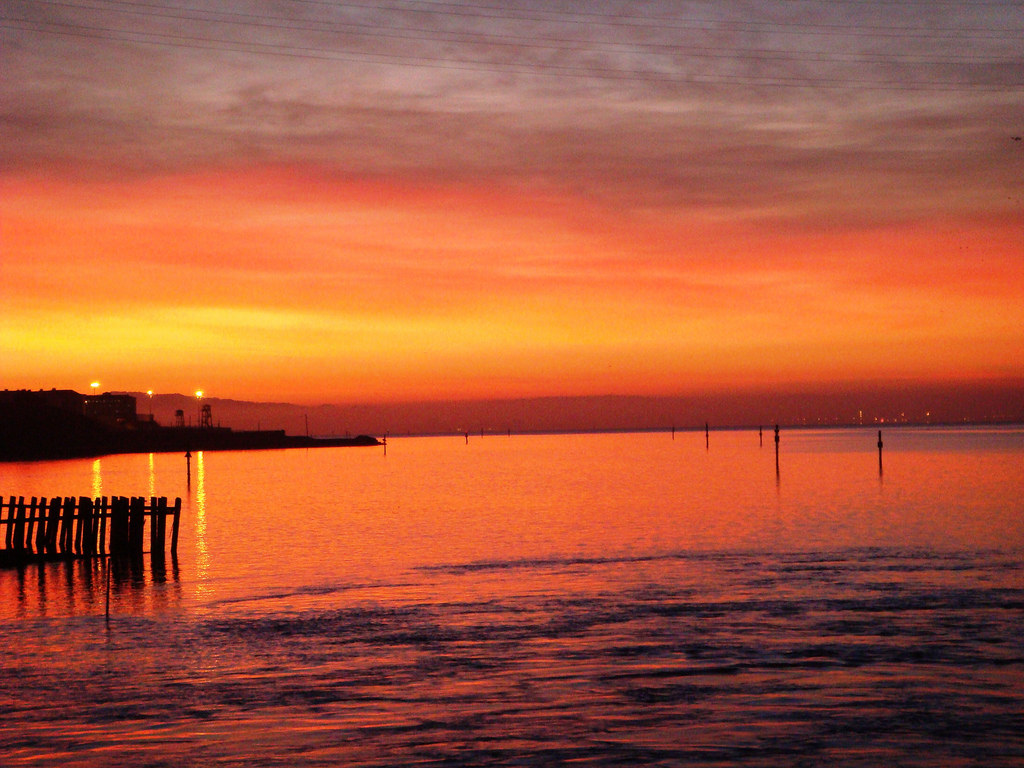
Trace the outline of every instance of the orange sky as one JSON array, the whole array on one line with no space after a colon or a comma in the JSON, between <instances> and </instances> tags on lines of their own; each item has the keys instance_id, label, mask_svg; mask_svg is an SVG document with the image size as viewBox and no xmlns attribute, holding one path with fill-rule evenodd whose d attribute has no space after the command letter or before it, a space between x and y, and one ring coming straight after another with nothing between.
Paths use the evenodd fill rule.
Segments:
<instances>
[{"instance_id":1,"label":"orange sky","mask_svg":"<svg viewBox=\"0 0 1024 768\"><path fill-rule=\"evenodd\" d=\"M521 42L528 72L510 75L493 59L448 71L423 49L411 65L379 50L355 61L278 60L234 52L72 38L64 21L5 26L0 198L3 388L86 388L95 379L111 390L204 391L222 397L319 403L606 394L666 395L842 381L1001 379L1024 372L1024 220L1020 195L1024 86L997 73L938 89L939 78L896 81L903 89L784 88L789 69L767 85L752 74L727 85L618 79L549 78L541 48ZM819 26L797 23L790 68L828 47L812 35L835 21L823 16ZM479 19L475 42L493 44L523 34L512 19ZM92 22L108 35L154 19L112 17ZM453 35L445 20L403 20L440 39ZM561 17L548 21L552 38L585 28ZM1021 46L1005 40L991 52L994 62L1021 54ZM618 43L582 40L610 56ZM782 30L765 26L762 53ZM914 44L940 49L938 32ZM865 42L852 36L848 55L858 55Z\"/></svg>"}]
</instances>

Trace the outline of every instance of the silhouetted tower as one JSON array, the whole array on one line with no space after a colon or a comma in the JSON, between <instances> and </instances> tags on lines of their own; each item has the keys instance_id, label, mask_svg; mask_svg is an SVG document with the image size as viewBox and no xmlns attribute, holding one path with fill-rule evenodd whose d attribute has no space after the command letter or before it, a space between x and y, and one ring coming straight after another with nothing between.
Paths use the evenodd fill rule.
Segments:
<instances>
[{"instance_id":1,"label":"silhouetted tower","mask_svg":"<svg viewBox=\"0 0 1024 768\"><path fill-rule=\"evenodd\" d=\"M212 428L212 417L210 404L203 404L200 413L200 421L199 428Z\"/></svg>"},{"instance_id":2,"label":"silhouetted tower","mask_svg":"<svg viewBox=\"0 0 1024 768\"><path fill-rule=\"evenodd\" d=\"M181 409L175 410L175 427L185 427L185 422L184 411Z\"/></svg>"}]
</instances>

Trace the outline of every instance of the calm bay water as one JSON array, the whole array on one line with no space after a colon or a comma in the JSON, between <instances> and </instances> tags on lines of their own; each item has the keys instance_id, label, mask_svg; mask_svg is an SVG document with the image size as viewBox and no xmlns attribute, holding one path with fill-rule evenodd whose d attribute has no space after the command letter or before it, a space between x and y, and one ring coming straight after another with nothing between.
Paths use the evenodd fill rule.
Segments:
<instances>
[{"instance_id":1,"label":"calm bay water","mask_svg":"<svg viewBox=\"0 0 1024 768\"><path fill-rule=\"evenodd\" d=\"M188 484L183 456L160 454L0 466L0 493L7 495L165 495L184 499L179 557L164 570L113 570L107 621L106 564L97 560L0 571L0 766L669 765L1024 765L1024 429L889 429L881 474L873 430L785 431L777 473L771 432L712 432L708 450L702 433L540 436L393 439L387 448L198 454Z\"/></svg>"}]
</instances>

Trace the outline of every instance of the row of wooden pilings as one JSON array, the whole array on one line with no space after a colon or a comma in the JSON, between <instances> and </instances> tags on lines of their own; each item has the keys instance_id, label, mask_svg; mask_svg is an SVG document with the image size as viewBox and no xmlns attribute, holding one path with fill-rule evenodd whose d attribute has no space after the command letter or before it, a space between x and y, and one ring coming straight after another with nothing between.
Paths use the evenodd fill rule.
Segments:
<instances>
[{"instance_id":1,"label":"row of wooden pilings","mask_svg":"<svg viewBox=\"0 0 1024 768\"><path fill-rule=\"evenodd\" d=\"M0 496L0 529L4 529L0 538L0 564L106 556L141 556L144 550L146 521L149 520L149 541L151 557L163 557L167 541L167 518L171 517L170 552L176 556L181 505L180 497L169 505L167 497L103 497L94 499L87 497L36 497L10 496L7 502Z\"/></svg>"}]
</instances>

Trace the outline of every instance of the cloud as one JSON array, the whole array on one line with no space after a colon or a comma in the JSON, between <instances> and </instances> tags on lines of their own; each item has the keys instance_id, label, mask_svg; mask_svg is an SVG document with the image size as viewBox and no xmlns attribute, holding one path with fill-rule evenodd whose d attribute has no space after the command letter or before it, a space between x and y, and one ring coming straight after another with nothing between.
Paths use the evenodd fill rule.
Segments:
<instances>
[{"instance_id":1,"label":"cloud","mask_svg":"<svg viewBox=\"0 0 1024 768\"><path fill-rule=\"evenodd\" d=\"M924 23L902 8L882 19L873 5L812 4L799 15L760 3L735 6L652 4L631 12L600 4L576 15L535 2L500 10L438 3L401 11L396 7L257 4L230 11L217 4L96 10L15 2L10 17L31 20L5 29L1 162L7 168L58 166L126 173L164 172L203 166L308 162L351 174L391 176L414 174L442 179L490 178L514 184L535 183L574 188L586 195L645 205L735 206L755 211L780 207L844 210L869 196L879 209L893 209L914 185L929 190L949 174L920 172L920 148L929 142L965 173L960 185L991 185L972 150L949 131L976 136L995 119L1021 124L1019 71L1024 56L992 6L961 18L938 10ZM963 37L976 45L966 53L948 42ZM959 38L950 35L957 24L973 25ZM864 89L873 82L898 90Z\"/></svg>"}]
</instances>

